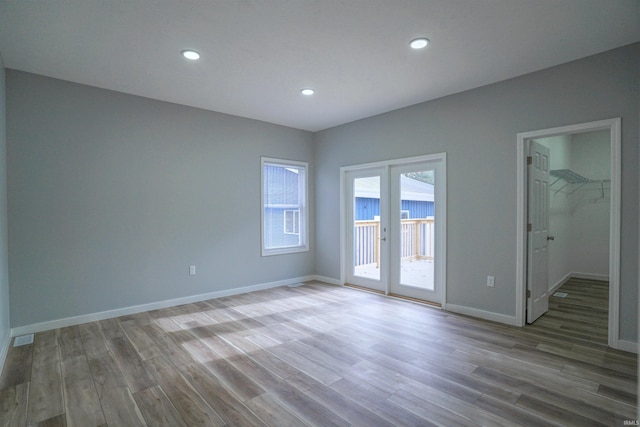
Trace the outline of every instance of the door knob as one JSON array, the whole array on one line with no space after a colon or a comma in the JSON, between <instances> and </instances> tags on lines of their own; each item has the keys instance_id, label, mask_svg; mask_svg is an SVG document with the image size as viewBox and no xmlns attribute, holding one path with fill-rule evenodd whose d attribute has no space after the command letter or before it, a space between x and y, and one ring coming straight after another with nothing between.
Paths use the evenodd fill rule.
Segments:
<instances>
[{"instance_id":1,"label":"door knob","mask_svg":"<svg viewBox=\"0 0 640 427\"><path fill-rule=\"evenodd\" d=\"M548 236L547 237L548 242L550 240L555 240L555 236L551 235L550 235Z\"/></svg>"}]
</instances>

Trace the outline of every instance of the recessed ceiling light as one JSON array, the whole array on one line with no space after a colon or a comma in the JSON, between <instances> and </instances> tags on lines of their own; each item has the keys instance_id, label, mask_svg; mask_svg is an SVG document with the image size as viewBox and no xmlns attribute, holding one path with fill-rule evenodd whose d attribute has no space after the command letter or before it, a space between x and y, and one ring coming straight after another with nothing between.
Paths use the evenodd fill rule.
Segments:
<instances>
[{"instance_id":1,"label":"recessed ceiling light","mask_svg":"<svg viewBox=\"0 0 640 427\"><path fill-rule=\"evenodd\" d=\"M300 91L302 95L309 96L314 94L315 93L314 89L309 88L305 88Z\"/></svg>"},{"instance_id":2,"label":"recessed ceiling light","mask_svg":"<svg viewBox=\"0 0 640 427\"><path fill-rule=\"evenodd\" d=\"M427 46L429 42L430 41L426 38L416 38L410 42L410 47L414 49L421 49Z\"/></svg>"},{"instance_id":3,"label":"recessed ceiling light","mask_svg":"<svg viewBox=\"0 0 640 427\"><path fill-rule=\"evenodd\" d=\"M196 51L192 50L184 50L180 53L182 54L184 58L191 60L197 60L200 58L200 54Z\"/></svg>"}]
</instances>

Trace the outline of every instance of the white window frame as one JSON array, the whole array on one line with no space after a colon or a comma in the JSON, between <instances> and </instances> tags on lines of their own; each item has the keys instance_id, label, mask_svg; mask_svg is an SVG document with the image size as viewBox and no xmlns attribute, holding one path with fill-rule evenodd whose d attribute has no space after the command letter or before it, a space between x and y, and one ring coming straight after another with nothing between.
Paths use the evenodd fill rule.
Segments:
<instances>
[{"instance_id":1,"label":"white window frame","mask_svg":"<svg viewBox=\"0 0 640 427\"><path fill-rule=\"evenodd\" d=\"M283 226L284 234L293 235L300 235L300 209L284 209L284 224ZM290 222L293 229L288 231L287 213L293 216L292 221Z\"/></svg>"},{"instance_id":2,"label":"white window frame","mask_svg":"<svg viewBox=\"0 0 640 427\"><path fill-rule=\"evenodd\" d=\"M262 256L267 256L305 252L309 251L308 236L309 221L308 206L308 187L309 183L308 172L308 162L288 160L275 158L261 157L261 186L260 190L261 198L261 203L260 207L261 215L261 252ZM265 165L269 165L300 170L299 179L303 181L298 187L300 204L297 208L290 208L283 211L298 211L299 219L299 233L283 233L286 234L299 234L299 244L294 246L284 246L267 248L265 245L265 194L264 188L265 184ZM282 229L285 231L286 227Z\"/></svg>"}]
</instances>

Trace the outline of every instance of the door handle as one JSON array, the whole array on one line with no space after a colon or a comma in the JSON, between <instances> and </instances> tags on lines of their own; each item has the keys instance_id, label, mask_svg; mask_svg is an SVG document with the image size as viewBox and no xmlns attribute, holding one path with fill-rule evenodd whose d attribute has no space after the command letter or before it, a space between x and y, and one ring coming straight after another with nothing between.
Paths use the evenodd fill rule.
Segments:
<instances>
[{"instance_id":1,"label":"door handle","mask_svg":"<svg viewBox=\"0 0 640 427\"><path fill-rule=\"evenodd\" d=\"M547 237L548 242L550 240L555 240L555 236L551 235L550 235L548 236Z\"/></svg>"},{"instance_id":2,"label":"door handle","mask_svg":"<svg viewBox=\"0 0 640 427\"><path fill-rule=\"evenodd\" d=\"M386 241L386 236L378 239L382 240L380 241Z\"/></svg>"}]
</instances>

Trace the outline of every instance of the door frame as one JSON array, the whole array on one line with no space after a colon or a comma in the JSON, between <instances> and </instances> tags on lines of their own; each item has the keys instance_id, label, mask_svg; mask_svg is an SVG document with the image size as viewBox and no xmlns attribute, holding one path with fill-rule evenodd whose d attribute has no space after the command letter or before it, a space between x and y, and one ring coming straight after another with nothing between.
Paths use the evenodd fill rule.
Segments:
<instances>
[{"instance_id":1,"label":"door frame","mask_svg":"<svg viewBox=\"0 0 640 427\"><path fill-rule=\"evenodd\" d=\"M347 172L373 168L383 168L387 169L387 175L391 166L404 165L438 160L443 162L441 181L444 192L442 196L442 214L443 218L440 219L440 225L443 231L442 235L436 245L437 260L435 266L440 272L440 277L442 289L440 306L444 311L446 308L446 255L447 251L446 240L446 174L446 152L433 154L389 160L340 167L340 282L342 285L346 284L346 272L347 266L346 259L347 241L346 243L347 229L352 224L347 224L346 215L346 203L345 184ZM387 281L385 294L389 294L389 287L388 278L380 278Z\"/></svg>"},{"instance_id":2,"label":"door frame","mask_svg":"<svg viewBox=\"0 0 640 427\"><path fill-rule=\"evenodd\" d=\"M528 141L534 139L604 130L609 130L610 136L611 172L609 242L609 305L608 328L608 346L619 349L619 306L620 284L620 247L621 187L621 118L615 118L547 129L517 133L517 209L516 290L516 320L520 327L526 324L527 236L527 218L528 208L526 199L528 178L526 161Z\"/></svg>"}]
</instances>

